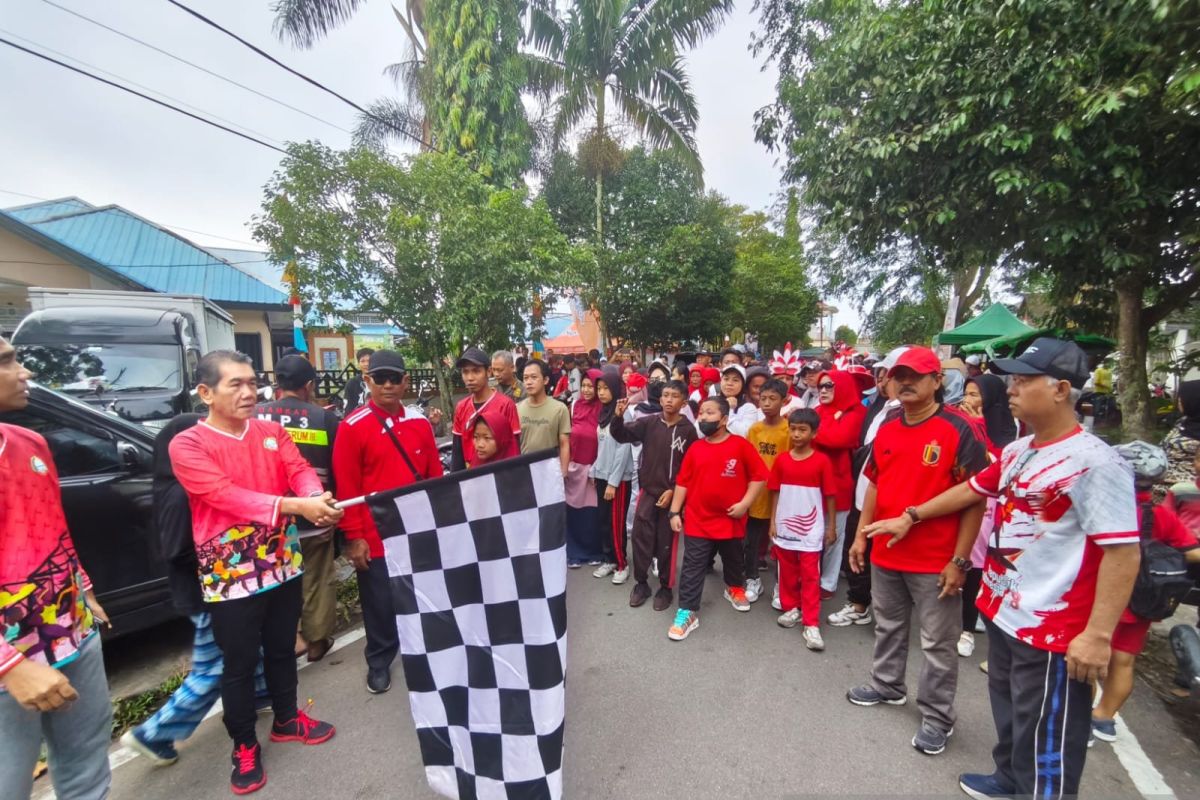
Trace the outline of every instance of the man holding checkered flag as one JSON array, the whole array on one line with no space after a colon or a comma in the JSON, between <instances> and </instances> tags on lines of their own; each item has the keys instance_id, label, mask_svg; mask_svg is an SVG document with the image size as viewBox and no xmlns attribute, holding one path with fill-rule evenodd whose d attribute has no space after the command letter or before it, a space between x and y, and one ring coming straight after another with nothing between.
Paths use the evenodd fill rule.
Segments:
<instances>
[{"instance_id":1,"label":"man holding checkered flag","mask_svg":"<svg viewBox=\"0 0 1200 800\"><path fill-rule=\"evenodd\" d=\"M399 634L401 659L429 786L444 796L459 798L557 798L561 797L566 651L565 499L557 450L545 450L365 498L382 539Z\"/></svg>"}]
</instances>

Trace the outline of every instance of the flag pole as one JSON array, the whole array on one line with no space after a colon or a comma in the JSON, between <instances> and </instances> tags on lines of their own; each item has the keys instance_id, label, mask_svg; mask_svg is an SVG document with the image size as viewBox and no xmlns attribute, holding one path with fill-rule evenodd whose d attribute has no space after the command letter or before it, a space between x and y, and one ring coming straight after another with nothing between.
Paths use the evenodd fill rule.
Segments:
<instances>
[{"instance_id":1,"label":"flag pole","mask_svg":"<svg viewBox=\"0 0 1200 800\"><path fill-rule=\"evenodd\" d=\"M338 501L334 503L334 508L343 509L367 503L368 494L358 497L346 500Z\"/></svg>"}]
</instances>

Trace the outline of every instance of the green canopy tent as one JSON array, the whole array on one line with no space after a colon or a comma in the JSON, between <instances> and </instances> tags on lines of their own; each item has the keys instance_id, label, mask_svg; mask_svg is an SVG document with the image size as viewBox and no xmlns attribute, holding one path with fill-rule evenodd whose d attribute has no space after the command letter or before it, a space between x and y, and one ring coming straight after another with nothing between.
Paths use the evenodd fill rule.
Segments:
<instances>
[{"instance_id":1,"label":"green canopy tent","mask_svg":"<svg viewBox=\"0 0 1200 800\"><path fill-rule=\"evenodd\" d=\"M977 316L953 329L941 332L934 339L935 345L968 345L972 343L1026 334L1035 331L1019 319L1002 304L994 303Z\"/></svg>"},{"instance_id":2,"label":"green canopy tent","mask_svg":"<svg viewBox=\"0 0 1200 800\"><path fill-rule=\"evenodd\" d=\"M1043 336L1072 340L1090 355L1105 356L1116 347L1115 341L1106 337L1071 330L1054 328L1031 329L1027 332L974 342L963 346L963 351L969 353L986 353L990 358L1007 357L1018 354L1035 339Z\"/></svg>"}]
</instances>

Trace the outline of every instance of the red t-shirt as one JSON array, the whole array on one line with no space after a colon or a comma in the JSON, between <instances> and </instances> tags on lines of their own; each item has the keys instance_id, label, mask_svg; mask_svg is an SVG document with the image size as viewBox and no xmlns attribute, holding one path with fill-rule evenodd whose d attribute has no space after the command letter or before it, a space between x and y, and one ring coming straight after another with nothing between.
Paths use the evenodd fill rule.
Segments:
<instances>
[{"instance_id":1,"label":"red t-shirt","mask_svg":"<svg viewBox=\"0 0 1200 800\"><path fill-rule=\"evenodd\" d=\"M787 550L818 552L822 550L826 528L825 499L836 496L837 488L831 460L823 453L815 450L808 457L798 460L788 451L776 457L768 479L767 489L779 493L775 515L776 545Z\"/></svg>"},{"instance_id":2,"label":"red t-shirt","mask_svg":"<svg viewBox=\"0 0 1200 800\"><path fill-rule=\"evenodd\" d=\"M1164 505L1155 505L1152 509L1153 518L1151 538L1155 541L1160 542L1183 552L1200 547L1200 542L1172 510ZM1138 492L1136 499L1139 506L1139 521L1144 504L1153 502L1150 492ZM1136 623L1143 620L1126 608L1119 621L1123 623Z\"/></svg>"},{"instance_id":3,"label":"red t-shirt","mask_svg":"<svg viewBox=\"0 0 1200 800\"><path fill-rule=\"evenodd\" d=\"M969 478L988 465L985 447L974 434L970 424L961 416L942 407L929 418L915 425L906 423L902 414L882 424L876 436L864 473L876 488L875 520L901 516L907 507L919 505ZM906 537L892 547L887 547L891 535L878 536L872 549L872 563L884 568L911 573L940 573L953 556L958 536L959 515L953 514L919 521Z\"/></svg>"},{"instance_id":4,"label":"red t-shirt","mask_svg":"<svg viewBox=\"0 0 1200 800\"><path fill-rule=\"evenodd\" d=\"M519 416L514 400L494 389L492 395L476 409L473 399L473 395L469 395L460 401L455 408L452 421L452 435L460 438L464 462L469 466L475 461L475 453L473 437L473 428L475 420L485 409L489 409L510 422L513 438L508 452L499 452L496 456L497 460L518 455L521 429Z\"/></svg>"},{"instance_id":5,"label":"red t-shirt","mask_svg":"<svg viewBox=\"0 0 1200 800\"><path fill-rule=\"evenodd\" d=\"M768 480L768 471L754 446L743 437L730 435L723 441L714 444L704 439L694 442L686 452L675 484L688 489L684 509L684 531L685 535L713 539L741 538L745 535L747 516L735 520L727 514L727 509L742 500L750 483Z\"/></svg>"}]
</instances>

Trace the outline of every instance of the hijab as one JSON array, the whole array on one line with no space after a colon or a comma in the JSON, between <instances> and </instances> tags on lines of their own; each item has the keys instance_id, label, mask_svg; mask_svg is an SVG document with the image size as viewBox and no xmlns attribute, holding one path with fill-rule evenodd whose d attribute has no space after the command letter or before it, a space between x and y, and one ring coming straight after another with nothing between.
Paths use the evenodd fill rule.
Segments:
<instances>
[{"instance_id":1,"label":"hijab","mask_svg":"<svg viewBox=\"0 0 1200 800\"><path fill-rule=\"evenodd\" d=\"M982 374L967 380L967 383L974 383L978 389L982 398L982 412L988 436L997 448L1002 448L1016 439L1016 425L1008 405L1007 386L1000 377L990 374Z\"/></svg>"},{"instance_id":2,"label":"hijab","mask_svg":"<svg viewBox=\"0 0 1200 800\"><path fill-rule=\"evenodd\" d=\"M482 460L477 457L471 466L493 463L503 459L519 455L519 443L513 434L510 422L494 407L490 405L479 411L472 426L472 436L476 426L482 423L487 425L491 431L497 447L496 454L490 459Z\"/></svg>"},{"instance_id":3,"label":"hijab","mask_svg":"<svg viewBox=\"0 0 1200 800\"><path fill-rule=\"evenodd\" d=\"M598 448L597 430L600 411L600 402L594 397L590 400L585 400L580 392L572 407L572 424L570 436L570 445L571 461L583 465L589 465L595 462ZM594 384L601 374L600 370L590 368L583 377Z\"/></svg>"},{"instance_id":4,"label":"hijab","mask_svg":"<svg viewBox=\"0 0 1200 800\"><path fill-rule=\"evenodd\" d=\"M654 414L658 414L662 412L661 401L661 396L664 384L659 382L649 383L646 389L646 399L642 402L638 403L634 408L636 414L642 416Z\"/></svg>"},{"instance_id":5,"label":"hijab","mask_svg":"<svg viewBox=\"0 0 1200 800\"><path fill-rule=\"evenodd\" d=\"M616 408L616 402L625 396L625 386L622 380L620 371L613 367L606 367L596 379L597 383L603 382L608 388L612 397L611 401L607 404L601 403L598 424L600 428L608 427Z\"/></svg>"},{"instance_id":6,"label":"hijab","mask_svg":"<svg viewBox=\"0 0 1200 800\"><path fill-rule=\"evenodd\" d=\"M961 402L964 396L965 384L966 383L964 374L957 369L950 368L944 370L942 387L943 391L943 404L956 406Z\"/></svg>"},{"instance_id":7,"label":"hijab","mask_svg":"<svg viewBox=\"0 0 1200 800\"><path fill-rule=\"evenodd\" d=\"M671 379L671 372L669 368L660 362L656 361L649 365L646 372L648 378L651 383L654 383L652 373L656 371L661 371L663 378L663 382L667 381Z\"/></svg>"},{"instance_id":8,"label":"hijab","mask_svg":"<svg viewBox=\"0 0 1200 800\"><path fill-rule=\"evenodd\" d=\"M863 408L861 401L861 392L855 379L849 372L838 370L832 370L819 373L818 384L827 376L834 385L833 395L830 405L818 404L817 410L826 409L832 414L838 411L846 412L857 407Z\"/></svg>"}]
</instances>

